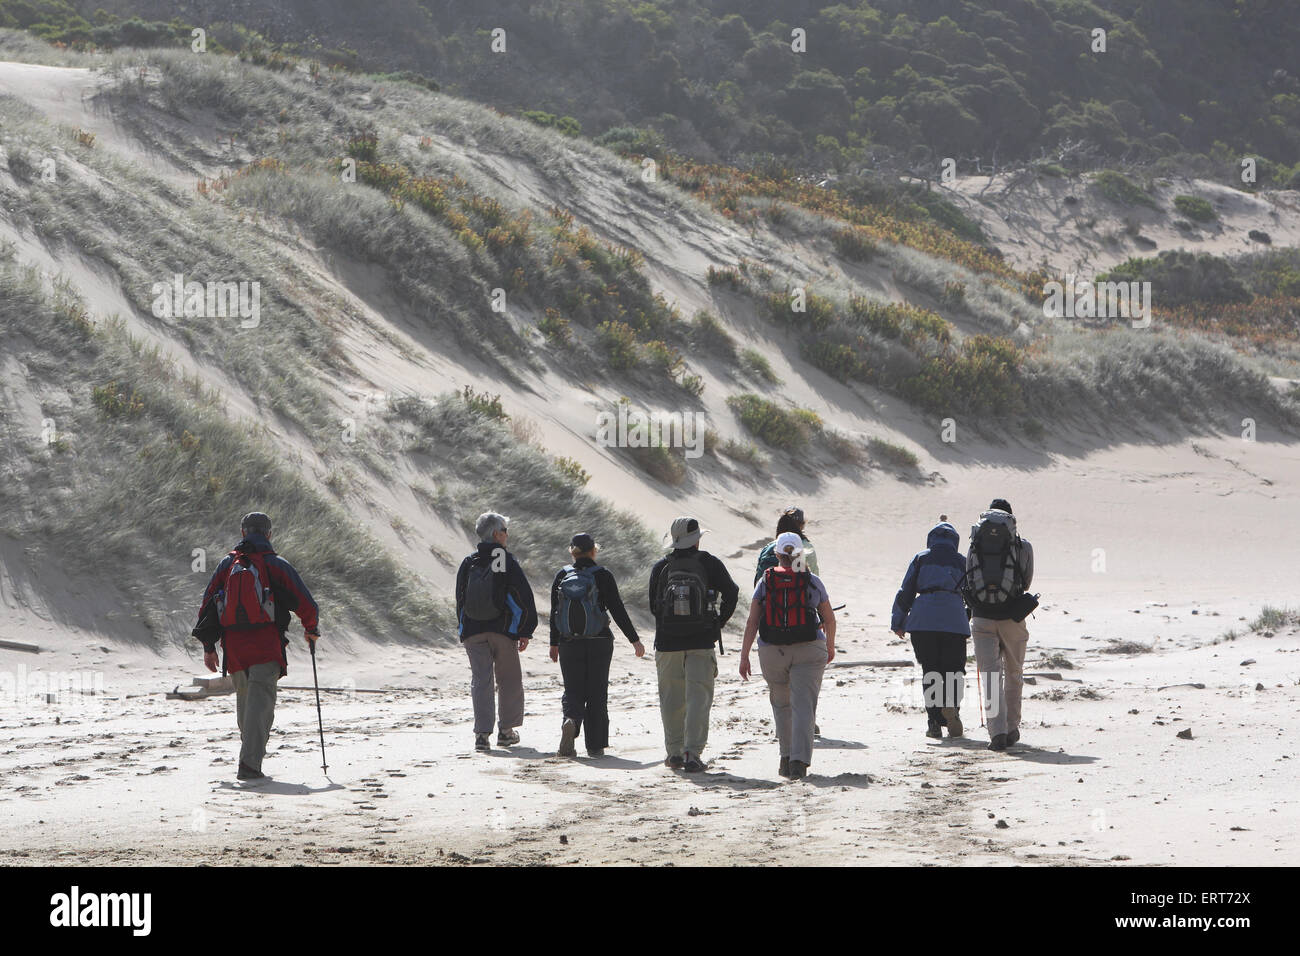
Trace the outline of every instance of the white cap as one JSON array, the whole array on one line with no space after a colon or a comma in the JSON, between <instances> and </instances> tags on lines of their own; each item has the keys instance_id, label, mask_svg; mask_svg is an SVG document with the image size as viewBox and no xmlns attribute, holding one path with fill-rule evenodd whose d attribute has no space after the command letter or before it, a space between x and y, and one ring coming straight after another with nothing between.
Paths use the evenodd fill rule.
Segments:
<instances>
[{"instance_id":1,"label":"white cap","mask_svg":"<svg viewBox=\"0 0 1300 956\"><path fill-rule=\"evenodd\" d=\"M802 554L804 546L801 536L794 532L784 532L777 537L774 550L779 555L784 555L792 558Z\"/></svg>"}]
</instances>

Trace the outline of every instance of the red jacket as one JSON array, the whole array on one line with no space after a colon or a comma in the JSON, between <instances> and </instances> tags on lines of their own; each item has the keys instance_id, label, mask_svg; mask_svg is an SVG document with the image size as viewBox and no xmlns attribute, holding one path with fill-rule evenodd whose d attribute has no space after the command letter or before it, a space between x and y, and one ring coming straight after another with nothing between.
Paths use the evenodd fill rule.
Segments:
<instances>
[{"instance_id":1,"label":"red jacket","mask_svg":"<svg viewBox=\"0 0 1300 956\"><path fill-rule=\"evenodd\" d=\"M200 622L219 591L223 589L235 552L257 553L263 561L275 596L276 610L276 623L257 628L223 632L221 638L224 655L223 673L234 673L261 663L277 661L281 664L281 677L287 673L284 635L290 623L290 611L296 613L308 634L318 634L318 607L298 573L286 560L275 554L266 538L262 535L252 534L238 544L232 553L224 558L215 571L204 593L199 615ZM215 645L204 644L206 650L215 650Z\"/></svg>"}]
</instances>

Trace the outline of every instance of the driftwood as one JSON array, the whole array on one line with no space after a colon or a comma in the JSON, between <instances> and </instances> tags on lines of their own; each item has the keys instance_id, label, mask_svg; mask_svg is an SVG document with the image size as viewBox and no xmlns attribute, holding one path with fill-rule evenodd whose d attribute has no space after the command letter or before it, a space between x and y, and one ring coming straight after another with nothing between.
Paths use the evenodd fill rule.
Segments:
<instances>
[{"instance_id":1,"label":"driftwood","mask_svg":"<svg viewBox=\"0 0 1300 956\"><path fill-rule=\"evenodd\" d=\"M40 653L40 648L36 645L4 640L0 640L0 649L5 649L21 651L31 653Z\"/></svg>"}]
</instances>

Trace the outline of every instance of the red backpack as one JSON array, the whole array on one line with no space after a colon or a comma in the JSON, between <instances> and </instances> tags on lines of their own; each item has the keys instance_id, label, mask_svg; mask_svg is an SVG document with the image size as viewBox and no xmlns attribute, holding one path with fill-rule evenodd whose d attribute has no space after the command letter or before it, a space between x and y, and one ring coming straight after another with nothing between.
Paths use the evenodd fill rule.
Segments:
<instances>
[{"instance_id":1,"label":"red backpack","mask_svg":"<svg viewBox=\"0 0 1300 956\"><path fill-rule=\"evenodd\" d=\"M759 635L766 644L785 645L817 640L820 622L816 609L809 604L808 594L811 583L811 573L777 566L764 571L765 594L763 601L763 612L759 627Z\"/></svg>"},{"instance_id":2,"label":"red backpack","mask_svg":"<svg viewBox=\"0 0 1300 956\"><path fill-rule=\"evenodd\" d=\"M224 630L246 630L275 624L275 602L270 580L263 554L233 551L223 588L216 594L216 608L220 626Z\"/></svg>"}]
</instances>

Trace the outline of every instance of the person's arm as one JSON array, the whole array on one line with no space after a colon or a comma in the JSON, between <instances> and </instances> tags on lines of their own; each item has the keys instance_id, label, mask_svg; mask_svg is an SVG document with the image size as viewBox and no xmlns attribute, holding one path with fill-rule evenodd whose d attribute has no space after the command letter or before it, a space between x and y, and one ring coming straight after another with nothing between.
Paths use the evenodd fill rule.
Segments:
<instances>
[{"instance_id":1,"label":"person's arm","mask_svg":"<svg viewBox=\"0 0 1300 956\"><path fill-rule=\"evenodd\" d=\"M298 615L309 641L319 637L319 609L310 592L297 571L288 561L276 554L268 558L268 570L274 584L278 586L288 599L288 608Z\"/></svg>"},{"instance_id":2,"label":"person's arm","mask_svg":"<svg viewBox=\"0 0 1300 956\"><path fill-rule=\"evenodd\" d=\"M551 646L558 646L559 642L558 613L560 601L560 583L565 575L562 568L554 578L550 594L549 630L550 634L549 642Z\"/></svg>"},{"instance_id":3,"label":"person's arm","mask_svg":"<svg viewBox=\"0 0 1300 956\"><path fill-rule=\"evenodd\" d=\"M638 634L621 598L615 577L609 570L603 567L596 573L600 601L603 607L608 611L620 630L634 646L641 643Z\"/></svg>"},{"instance_id":4,"label":"person's arm","mask_svg":"<svg viewBox=\"0 0 1300 956\"><path fill-rule=\"evenodd\" d=\"M1032 584L1034 573L1034 558L1032 545L1028 540L1021 539L1022 570L1024 587L1027 592Z\"/></svg>"},{"instance_id":5,"label":"person's arm","mask_svg":"<svg viewBox=\"0 0 1300 956\"><path fill-rule=\"evenodd\" d=\"M822 626L826 637L827 664L835 659L835 638L837 627L835 616L830 600L826 599L818 606L818 612L822 622Z\"/></svg>"},{"instance_id":6,"label":"person's arm","mask_svg":"<svg viewBox=\"0 0 1300 956\"><path fill-rule=\"evenodd\" d=\"M516 587L516 595L521 604L523 615L517 637L519 641L519 648L522 652L526 647L538 625L538 615L534 597L526 576L518 562L511 555L509 569L509 577L515 581Z\"/></svg>"},{"instance_id":7,"label":"person's arm","mask_svg":"<svg viewBox=\"0 0 1300 956\"><path fill-rule=\"evenodd\" d=\"M205 654L215 654L216 644L220 637L219 627L204 627L206 618L209 625L215 624L215 608L213 603L221 581L232 559L227 555L215 569L206 588L200 605L197 622L192 634L200 639L204 646Z\"/></svg>"},{"instance_id":8,"label":"person's arm","mask_svg":"<svg viewBox=\"0 0 1300 956\"><path fill-rule=\"evenodd\" d=\"M655 564L652 568L648 586L648 605L652 616L657 620L659 615L659 610L657 604L657 588L662 566L662 561Z\"/></svg>"},{"instance_id":9,"label":"person's arm","mask_svg":"<svg viewBox=\"0 0 1300 956\"><path fill-rule=\"evenodd\" d=\"M720 602L718 624L720 629L725 626L734 612L738 602L739 590L722 561L711 554L713 561L712 575L714 588L719 594Z\"/></svg>"},{"instance_id":10,"label":"person's arm","mask_svg":"<svg viewBox=\"0 0 1300 956\"><path fill-rule=\"evenodd\" d=\"M915 600L917 579L919 572L919 555L910 562L894 601L891 616L891 629L895 634L902 636L907 616Z\"/></svg>"},{"instance_id":11,"label":"person's arm","mask_svg":"<svg viewBox=\"0 0 1300 956\"><path fill-rule=\"evenodd\" d=\"M743 680L747 680L752 673L749 655L756 638L762 611L762 600L756 596L751 603L750 611L746 622L740 658L739 672Z\"/></svg>"},{"instance_id":12,"label":"person's arm","mask_svg":"<svg viewBox=\"0 0 1300 956\"><path fill-rule=\"evenodd\" d=\"M468 568L470 562L470 558L464 558L458 568L455 589L456 618L459 626L462 621L466 594Z\"/></svg>"}]
</instances>

